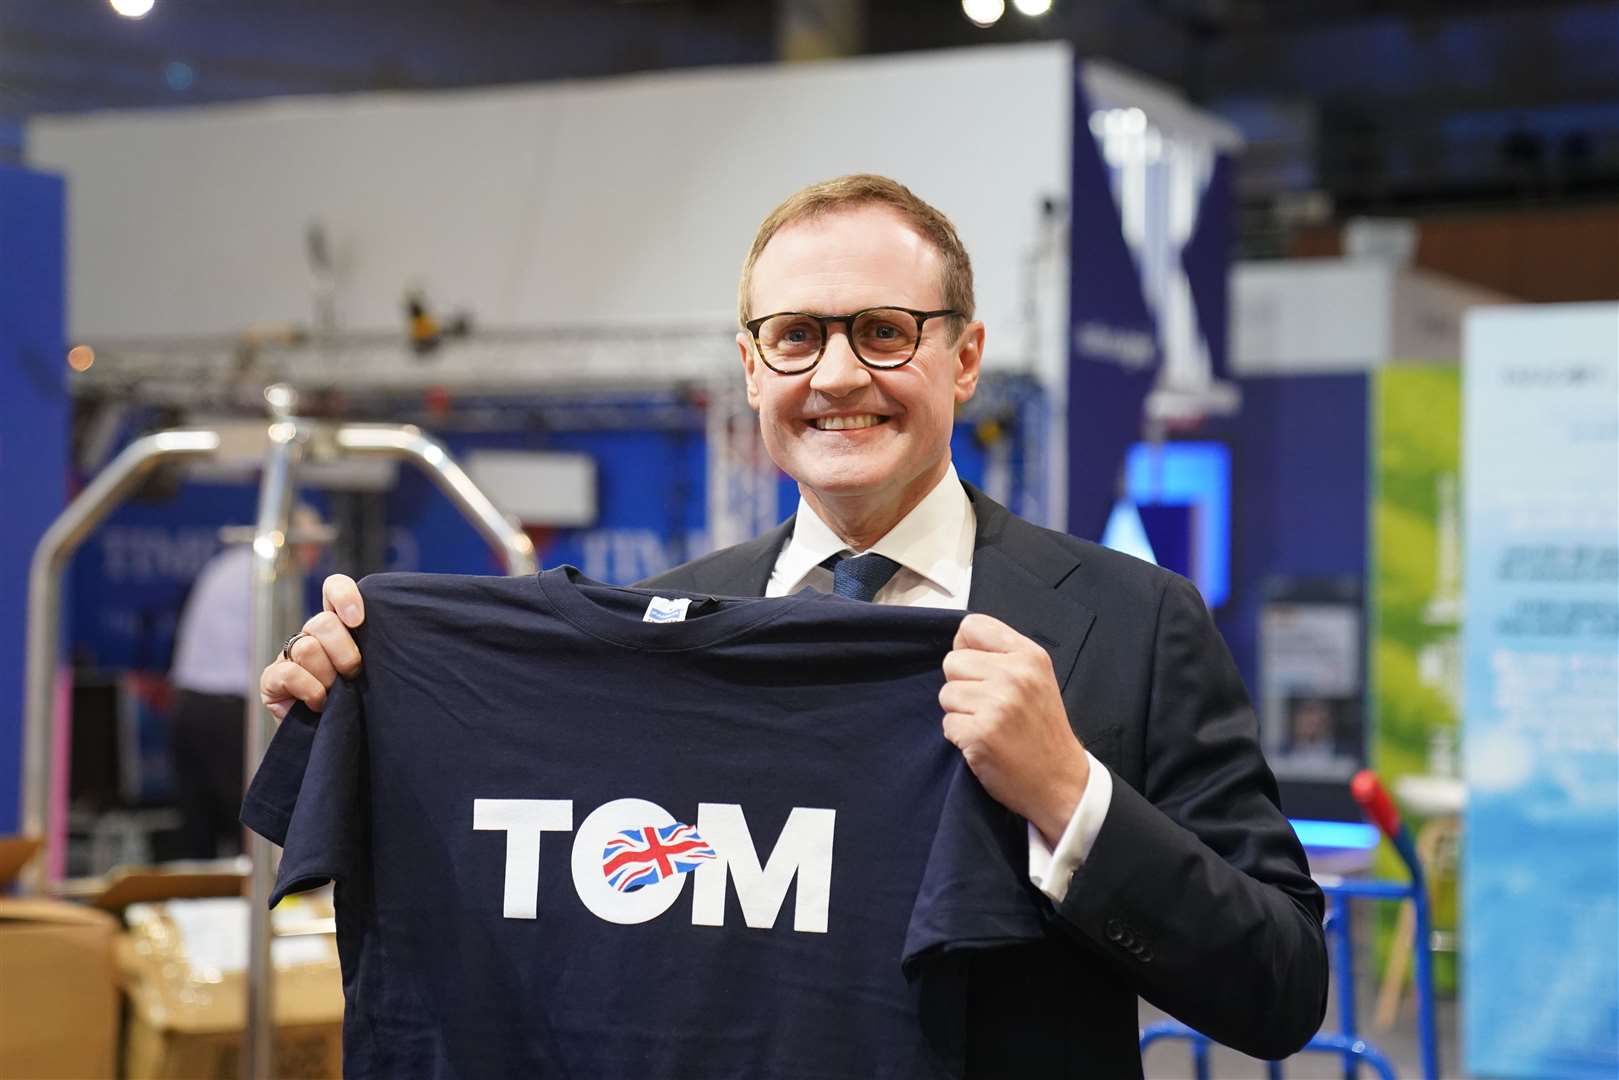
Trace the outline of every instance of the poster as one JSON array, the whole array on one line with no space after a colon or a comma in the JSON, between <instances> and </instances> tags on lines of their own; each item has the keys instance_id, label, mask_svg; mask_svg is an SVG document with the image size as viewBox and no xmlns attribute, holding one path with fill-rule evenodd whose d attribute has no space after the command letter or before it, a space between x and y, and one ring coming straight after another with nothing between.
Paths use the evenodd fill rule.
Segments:
<instances>
[{"instance_id":1,"label":"poster","mask_svg":"<svg viewBox=\"0 0 1619 1080\"><path fill-rule=\"evenodd\" d=\"M1612 1077L1619 1074L1619 304L1482 309L1467 318L1465 364L1465 486L1464 761L1469 793L1463 840L1463 1040L1465 1069L1471 1074L1505 1077Z\"/></svg>"},{"instance_id":2,"label":"poster","mask_svg":"<svg viewBox=\"0 0 1619 1080\"><path fill-rule=\"evenodd\" d=\"M1362 616L1357 592L1340 599L1327 595L1329 590L1294 587L1267 601L1260 616L1259 694L1265 755L1279 778L1294 780L1332 780L1347 784L1364 760L1361 642Z\"/></svg>"}]
</instances>

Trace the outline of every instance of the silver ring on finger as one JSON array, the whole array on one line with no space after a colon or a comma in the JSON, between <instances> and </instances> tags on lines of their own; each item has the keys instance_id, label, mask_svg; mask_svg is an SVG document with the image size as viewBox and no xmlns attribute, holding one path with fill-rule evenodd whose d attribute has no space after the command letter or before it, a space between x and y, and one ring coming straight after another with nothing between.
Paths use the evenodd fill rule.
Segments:
<instances>
[{"instance_id":1,"label":"silver ring on finger","mask_svg":"<svg viewBox=\"0 0 1619 1080\"><path fill-rule=\"evenodd\" d=\"M293 661L289 651L301 638L305 637L314 636L303 630L300 630L287 639L281 650L281 656L284 660Z\"/></svg>"}]
</instances>

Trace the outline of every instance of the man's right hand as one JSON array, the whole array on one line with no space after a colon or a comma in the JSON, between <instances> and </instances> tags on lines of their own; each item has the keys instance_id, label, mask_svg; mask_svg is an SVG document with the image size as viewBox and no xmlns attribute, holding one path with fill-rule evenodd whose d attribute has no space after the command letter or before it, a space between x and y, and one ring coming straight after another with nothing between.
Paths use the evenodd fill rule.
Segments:
<instances>
[{"instance_id":1,"label":"man's right hand","mask_svg":"<svg viewBox=\"0 0 1619 1080\"><path fill-rule=\"evenodd\" d=\"M296 702L301 701L313 711L320 712L324 707L327 691L340 674L346 677L354 675L360 668L361 656L349 630L362 624L364 619L363 600L355 580L345 575L335 573L324 580L322 590L323 611L310 618L302 628L306 636L300 637L290 650L291 661L278 658L262 671L260 681L261 703L280 721Z\"/></svg>"}]
</instances>

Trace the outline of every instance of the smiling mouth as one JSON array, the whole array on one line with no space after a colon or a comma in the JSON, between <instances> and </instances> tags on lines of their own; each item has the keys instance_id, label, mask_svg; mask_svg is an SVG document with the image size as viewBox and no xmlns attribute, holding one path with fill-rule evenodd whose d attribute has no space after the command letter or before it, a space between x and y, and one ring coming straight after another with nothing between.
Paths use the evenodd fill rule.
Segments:
<instances>
[{"instance_id":1,"label":"smiling mouth","mask_svg":"<svg viewBox=\"0 0 1619 1080\"><path fill-rule=\"evenodd\" d=\"M809 425L818 430L829 431L853 430L873 427L887 422L890 417L871 414L863 414L848 416L832 416L815 418L808 421Z\"/></svg>"}]
</instances>

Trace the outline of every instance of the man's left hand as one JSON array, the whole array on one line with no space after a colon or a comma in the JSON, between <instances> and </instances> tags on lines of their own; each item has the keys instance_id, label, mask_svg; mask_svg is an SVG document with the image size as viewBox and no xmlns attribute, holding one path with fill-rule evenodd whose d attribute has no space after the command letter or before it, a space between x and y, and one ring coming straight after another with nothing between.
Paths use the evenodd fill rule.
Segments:
<instances>
[{"instance_id":1,"label":"man's left hand","mask_svg":"<svg viewBox=\"0 0 1619 1080\"><path fill-rule=\"evenodd\" d=\"M965 761L990 795L1034 825L1050 845L1055 846L1076 810L1089 778L1089 759L1069 723L1048 653L1040 645L990 616L975 613L964 616L943 667L946 682L940 693L944 736L962 751Z\"/></svg>"}]
</instances>

